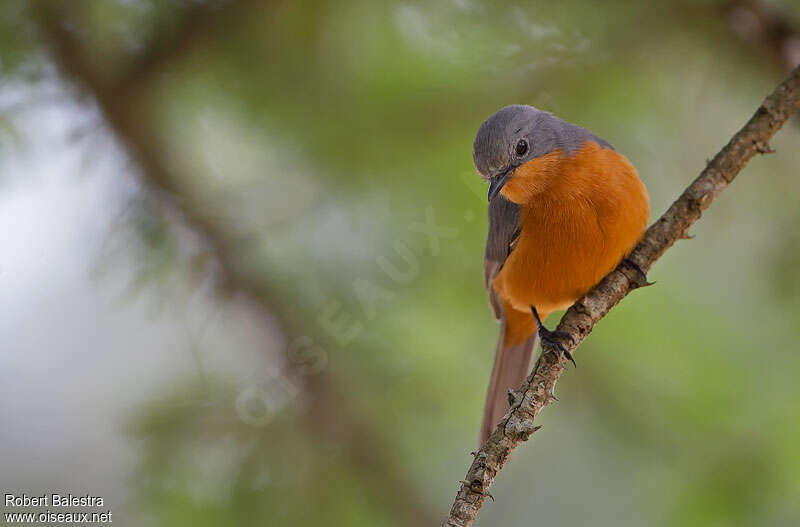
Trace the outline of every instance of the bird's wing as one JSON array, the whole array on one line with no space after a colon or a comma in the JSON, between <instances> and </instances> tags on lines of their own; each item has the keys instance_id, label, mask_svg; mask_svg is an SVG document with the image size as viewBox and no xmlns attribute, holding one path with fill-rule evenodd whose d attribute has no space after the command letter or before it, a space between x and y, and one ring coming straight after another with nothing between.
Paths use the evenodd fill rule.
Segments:
<instances>
[{"instance_id":1,"label":"bird's wing","mask_svg":"<svg viewBox=\"0 0 800 527\"><path fill-rule=\"evenodd\" d=\"M500 271L508 256L514 248L521 232L519 206L505 199L502 195L498 194L489 204L488 211L488 231L484 263L484 278L491 306L497 319L501 318L501 308L499 300L491 284L493 280Z\"/></svg>"}]
</instances>

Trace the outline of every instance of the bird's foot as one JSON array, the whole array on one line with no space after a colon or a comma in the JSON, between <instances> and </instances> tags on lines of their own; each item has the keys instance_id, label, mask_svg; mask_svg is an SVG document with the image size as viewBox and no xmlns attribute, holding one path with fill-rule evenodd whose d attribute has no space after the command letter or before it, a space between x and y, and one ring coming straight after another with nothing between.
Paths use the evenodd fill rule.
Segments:
<instances>
[{"instance_id":1,"label":"bird's foot","mask_svg":"<svg viewBox=\"0 0 800 527\"><path fill-rule=\"evenodd\" d=\"M550 347L556 350L568 360L577 368L577 364L571 354L562 343L562 339L566 339L570 338L568 334L561 332L548 330L541 321L535 306L531 306L531 310L536 322L538 335L543 348L543 350L546 342Z\"/></svg>"},{"instance_id":2,"label":"bird's foot","mask_svg":"<svg viewBox=\"0 0 800 527\"><path fill-rule=\"evenodd\" d=\"M639 276L636 282L636 287L644 287L654 285L655 282L649 282L647 277L647 273L643 270L641 266L629 258L624 258L622 261L623 264L628 266L637 272Z\"/></svg>"},{"instance_id":3,"label":"bird's foot","mask_svg":"<svg viewBox=\"0 0 800 527\"><path fill-rule=\"evenodd\" d=\"M547 343L559 352L576 367L578 367L572 355L565 347L560 340L570 337L566 333L547 330L544 326L539 326L538 333L539 337L543 345Z\"/></svg>"}]
</instances>

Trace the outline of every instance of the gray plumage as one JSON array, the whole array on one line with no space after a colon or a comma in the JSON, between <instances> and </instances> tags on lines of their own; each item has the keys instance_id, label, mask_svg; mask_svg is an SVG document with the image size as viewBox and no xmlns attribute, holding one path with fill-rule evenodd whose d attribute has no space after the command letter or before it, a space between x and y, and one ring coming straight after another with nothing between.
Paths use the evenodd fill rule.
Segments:
<instances>
[{"instance_id":1,"label":"gray plumage","mask_svg":"<svg viewBox=\"0 0 800 527\"><path fill-rule=\"evenodd\" d=\"M613 148L609 143L598 137L588 130L562 120L547 112L525 105L512 105L503 108L484 121L478 130L474 143L473 157L475 166L480 174L487 179L497 175L510 168L518 166L532 159L549 153L560 148L566 157L577 152L587 140L591 140L606 148ZM525 139L531 147L524 156L517 156L514 149L520 139Z\"/></svg>"},{"instance_id":2,"label":"gray plumage","mask_svg":"<svg viewBox=\"0 0 800 527\"><path fill-rule=\"evenodd\" d=\"M488 223L489 229L486 242L484 266L484 279L491 305L495 315L496 319L500 320L501 315L499 302L491 286L491 282L499 272L511 251L516 240L520 233L520 213L519 206L509 201L501 195L497 195L488 205Z\"/></svg>"}]
</instances>

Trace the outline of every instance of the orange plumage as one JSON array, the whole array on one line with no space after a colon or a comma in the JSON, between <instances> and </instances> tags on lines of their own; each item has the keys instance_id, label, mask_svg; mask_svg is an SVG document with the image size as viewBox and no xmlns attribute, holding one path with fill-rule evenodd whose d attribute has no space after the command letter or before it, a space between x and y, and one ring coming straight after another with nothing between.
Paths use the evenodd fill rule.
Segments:
<instances>
[{"instance_id":1,"label":"orange plumage","mask_svg":"<svg viewBox=\"0 0 800 527\"><path fill-rule=\"evenodd\" d=\"M592 141L588 141L579 152L567 158L558 150L519 166L501 192L509 200L521 206L521 233L516 245L492 284L506 308L507 325L506 344L514 344L529 338L536 329L530 306L535 306L543 320L550 312L566 308L583 295L618 264L632 249L644 232L649 213L648 195L634 168L625 157Z\"/></svg>"}]
</instances>

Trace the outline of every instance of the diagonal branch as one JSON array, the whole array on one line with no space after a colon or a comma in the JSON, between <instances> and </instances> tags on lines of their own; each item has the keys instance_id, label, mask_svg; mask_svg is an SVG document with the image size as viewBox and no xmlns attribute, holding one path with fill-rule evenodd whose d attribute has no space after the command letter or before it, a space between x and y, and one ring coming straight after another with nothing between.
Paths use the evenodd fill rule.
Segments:
<instances>
[{"instance_id":1,"label":"diagonal branch","mask_svg":"<svg viewBox=\"0 0 800 527\"><path fill-rule=\"evenodd\" d=\"M135 60L136 83L109 82L97 71L79 38L65 23L64 13L40 3L35 13L36 20L62 73L95 100L107 124L141 170L141 180L166 208L197 236L213 263L219 290L234 294L245 301L266 326L278 325L283 336L288 335L289 321L268 299L268 294L258 280L239 266L232 256L228 233L190 199L181 199L183 188L166 163L163 148L154 132L154 116L148 107L145 88L162 69L172 62L175 53L189 44L178 44L195 39L199 29L184 28L185 36L169 41L172 51L145 50L140 60ZM435 520L416 490L408 484L400 469L385 453L376 433L352 403L344 398L341 391L330 376L322 373L303 379L304 387L313 401L311 411L305 413L305 425L315 437L340 444L344 454L399 522L406 525L433 525ZM304 365L288 359L289 368L300 371L286 371L287 376L299 377ZM201 15L194 14L192 19L206 25L208 12ZM164 39L155 38L154 45L158 46Z\"/></svg>"},{"instance_id":2,"label":"diagonal branch","mask_svg":"<svg viewBox=\"0 0 800 527\"><path fill-rule=\"evenodd\" d=\"M800 63L800 31L796 29L783 13L759 0L730 0L722 5L722 11L727 17L732 30L741 37L767 49L784 73L789 72Z\"/></svg>"},{"instance_id":3,"label":"diagonal branch","mask_svg":"<svg viewBox=\"0 0 800 527\"><path fill-rule=\"evenodd\" d=\"M794 111L800 109L800 65L790 75L762 104L748 122L708 164L698 177L671 206L648 230L628 259L633 263L623 262L584 297L569 308L558 325L557 331L566 333L568 338L563 343L567 350L573 353L599 320L631 291L646 284L644 273L677 241L687 237L689 228L701 217L702 213L732 181L749 160L757 154L770 152L769 141ZM513 450L539 428L533 421L543 408L554 400L553 392L556 383L564 370L566 359L557 352L552 345L546 345L532 372L515 394L511 409L476 454L444 525L451 527L467 527L473 524L495 478Z\"/></svg>"},{"instance_id":4,"label":"diagonal branch","mask_svg":"<svg viewBox=\"0 0 800 527\"><path fill-rule=\"evenodd\" d=\"M165 155L149 121L148 105L143 92L126 87L122 89L115 89L116 83L106 81L94 65L74 32L63 23L63 15L53 9L40 8L36 14L38 23L50 45L50 51L60 66L63 73L94 99L107 123L118 139L141 169L143 182L158 195L162 204L172 213L180 217L199 238L204 248L215 260L214 265L222 288L231 291L252 291L258 289L257 285L242 274L230 258L225 234L201 209L183 206L178 201L181 188L164 161ZM155 51L144 51L143 55L157 55ZM265 304L263 298L255 304Z\"/></svg>"},{"instance_id":5,"label":"diagonal branch","mask_svg":"<svg viewBox=\"0 0 800 527\"><path fill-rule=\"evenodd\" d=\"M208 0L200 2L193 2L179 10L179 14L173 17L174 22L169 26L156 31L142 51L135 56L125 72L114 81L114 89L133 93L151 84L156 76L166 71L193 52L212 41L218 32L239 16L251 9L267 2L263 0Z\"/></svg>"}]
</instances>

